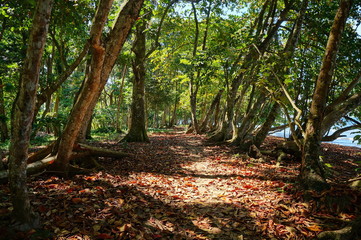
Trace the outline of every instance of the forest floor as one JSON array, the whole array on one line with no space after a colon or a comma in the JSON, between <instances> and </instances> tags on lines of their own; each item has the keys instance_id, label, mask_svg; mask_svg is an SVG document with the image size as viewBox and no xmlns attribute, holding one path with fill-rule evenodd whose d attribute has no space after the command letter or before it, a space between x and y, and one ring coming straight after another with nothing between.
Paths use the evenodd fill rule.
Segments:
<instances>
[{"instance_id":1,"label":"forest floor","mask_svg":"<svg viewBox=\"0 0 361 240\"><path fill-rule=\"evenodd\" d=\"M253 159L241 154L237 148L227 144L217 145L206 143L206 136L188 135L175 131L166 133L157 133L150 136L150 143L128 143L102 142L95 145L131 153L135 156L119 159L103 158L98 161L105 168L87 175L78 175L66 180L46 174L29 177L29 190L32 204L41 217L44 229L21 233L13 233L7 226L11 208L8 185L0 184L0 239L140 239L144 240L165 239L217 239L221 240L262 239L311 239L322 231L340 229L360 213L361 194L348 188L347 181L357 175L358 164L361 160L361 149L328 144L324 145L325 161L330 169L332 189L321 194L308 192L306 201L304 192L297 187L297 180L299 163L292 159L287 160L277 167L275 159L268 157L261 159ZM270 136L263 147L270 149L282 140Z\"/></svg>"}]
</instances>

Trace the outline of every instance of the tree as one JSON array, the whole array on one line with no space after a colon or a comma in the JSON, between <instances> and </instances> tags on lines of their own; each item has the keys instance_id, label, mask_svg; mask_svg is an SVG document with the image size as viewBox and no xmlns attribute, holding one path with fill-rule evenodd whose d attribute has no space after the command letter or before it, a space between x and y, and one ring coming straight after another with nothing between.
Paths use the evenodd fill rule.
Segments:
<instances>
[{"instance_id":1,"label":"tree","mask_svg":"<svg viewBox=\"0 0 361 240\"><path fill-rule=\"evenodd\" d=\"M325 111L327 99L329 92L330 85L335 67L337 53L338 51L342 34L352 3L352 0L341 0L340 5L336 13L331 29L326 48L320 72L317 79L315 89L312 97L312 101L307 123L306 132L302 154L302 162L300 175L305 188L320 190L322 190L328 187L328 185L325 180L325 173L322 164L319 159L321 146L320 146L322 135L322 126L325 115Z\"/></svg>"},{"instance_id":2,"label":"tree","mask_svg":"<svg viewBox=\"0 0 361 240\"><path fill-rule=\"evenodd\" d=\"M175 1L171 0L166 5L162 13L154 38L151 48L147 51L146 45L147 29L149 30L148 26L153 13L151 9L144 9L144 13L143 16L136 26L135 37L132 48L135 55L135 58L133 62L133 73L134 77L133 82L133 87L131 111L129 131L122 141L133 142L149 142L146 129L145 97L146 61L159 46L159 39L161 32L161 28L169 10Z\"/></svg>"},{"instance_id":3,"label":"tree","mask_svg":"<svg viewBox=\"0 0 361 240\"><path fill-rule=\"evenodd\" d=\"M220 127L216 133L209 140L216 141L223 141L228 139L229 131L232 128L234 133L236 130L234 119L234 109L236 101L238 90L241 84L248 85L249 83L244 82L245 80L246 72L252 70L260 56L265 53L265 52L271 43L282 23L285 21L292 6L291 2L285 1L285 7L279 13L279 17L275 24L271 25L268 29L263 29L266 24L262 24L268 21L268 18L263 19L263 15L267 8L270 13L274 12L276 2L266 1L263 7L259 16L255 21L257 24L257 28L253 37L255 39L253 44L252 42L249 50L245 53L242 59L243 52L234 64L236 65L242 60L241 66L239 72L233 79L229 86L229 91L227 92L226 107L225 111L226 111L225 117ZM267 34L264 33L267 31Z\"/></svg>"},{"instance_id":4,"label":"tree","mask_svg":"<svg viewBox=\"0 0 361 240\"><path fill-rule=\"evenodd\" d=\"M139 12L144 0L129 0L123 3L113 27L110 32L107 40L102 39L102 34L113 0L101 0L98 7L90 33L90 41L92 56L90 65L91 69L80 90L68 120L68 122L60 139L58 149L52 154L56 154L55 168L61 171L67 176L69 171L69 162L73 147L80 131L82 127L87 126L97 101L106 83L112 69L133 24L138 17Z\"/></svg>"},{"instance_id":5,"label":"tree","mask_svg":"<svg viewBox=\"0 0 361 240\"><path fill-rule=\"evenodd\" d=\"M32 211L28 195L26 184L26 170L28 155L28 150L32 121L34 113L35 101L36 93L38 85L40 66L46 39L53 0L39 0L36 7L25 59L20 80L19 91L13 106L11 126L11 141L9 159L10 164L9 169L9 178L13 208L13 217L16 222L16 228L22 230L27 230L38 226L39 222Z\"/></svg>"},{"instance_id":6,"label":"tree","mask_svg":"<svg viewBox=\"0 0 361 240\"><path fill-rule=\"evenodd\" d=\"M150 12L148 12L144 19L143 19L137 24L135 32L135 39L133 43L132 51L134 52L135 56L132 67L134 76L133 81L133 85L132 98L130 122L129 130L127 134L121 141L134 142L149 142L149 137L148 139L145 123L146 123L145 118L145 86L146 70L145 66L146 50L146 33L145 33L149 19Z\"/></svg>"}]
</instances>

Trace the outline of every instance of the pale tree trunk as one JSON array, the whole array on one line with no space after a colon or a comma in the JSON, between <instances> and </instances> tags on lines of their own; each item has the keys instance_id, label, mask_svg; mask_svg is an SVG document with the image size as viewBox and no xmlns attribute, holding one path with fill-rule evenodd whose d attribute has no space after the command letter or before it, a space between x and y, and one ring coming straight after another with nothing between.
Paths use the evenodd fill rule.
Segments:
<instances>
[{"instance_id":1,"label":"pale tree trunk","mask_svg":"<svg viewBox=\"0 0 361 240\"><path fill-rule=\"evenodd\" d=\"M176 125L177 119L177 112L178 98L177 93L178 95L178 82L175 83L175 88L176 96L174 102L173 110L172 112L172 116L168 127L172 127L172 126Z\"/></svg>"},{"instance_id":2,"label":"pale tree trunk","mask_svg":"<svg viewBox=\"0 0 361 240\"><path fill-rule=\"evenodd\" d=\"M26 183L26 170L28 155L28 151L31 128L34 112L36 93L38 84L41 60L46 40L53 0L38 0L31 31L25 60L20 79L19 91L13 106L12 117L11 141L9 151L9 177L11 196L13 207L12 215L17 225L15 227L21 230L27 230L38 226L39 220L32 211L28 195Z\"/></svg>"},{"instance_id":3,"label":"pale tree trunk","mask_svg":"<svg viewBox=\"0 0 361 240\"><path fill-rule=\"evenodd\" d=\"M60 94L58 91L55 95L54 105L52 111L54 117L58 117L59 115L59 110L60 98ZM53 127L54 132L54 136L59 137L60 137L61 129L61 124L59 121L56 125L55 123Z\"/></svg>"},{"instance_id":4,"label":"pale tree trunk","mask_svg":"<svg viewBox=\"0 0 361 240\"><path fill-rule=\"evenodd\" d=\"M330 85L335 67L337 53L339 48L341 37L351 6L351 0L341 0L340 5L338 9L330 32L321 68L316 84L313 96L306 129L306 134L302 154L302 162L300 175L303 184L306 189L322 190L329 187L326 182L322 163L321 163L319 158L321 149L322 128L322 124L324 117L324 112L326 107L326 103Z\"/></svg>"},{"instance_id":5,"label":"pale tree trunk","mask_svg":"<svg viewBox=\"0 0 361 240\"><path fill-rule=\"evenodd\" d=\"M146 55L146 30L149 19L145 19L136 25L136 33L135 38L132 49L135 55L135 59L133 63L133 75L134 73L133 84L132 100L131 111L131 122L129 130L126 136L121 141L134 142L149 142L149 138L148 138L145 124L146 120L145 111L145 85L146 71L145 67Z\"/></svg>"},{"instance_id":6,"label":"pale tree trunk","mask_svg":"<svg viewBox=\"0 0 361 240\"><path fill-rule=\"evenodd\" d=\"M201 69L198 69L194 74L193 70L190 74L191 74L189 84L190 101L191 115L192 125L187 131L188 134L193 131L197 134L201 133L200 132L200 128L199 123L197 117L197 96L200 85ZM192 57L195 58L197 54L198 43L199 37L199 23L195 6L193 1L192 4L192 8L194 17L195 25L195 36L193 46L193 52ZM204 32L202 46L202 51L205 51L207 42L208 31L210 22L210 16L212 4L212 1L210 1L207 9L206 24L206 28Z\"/></svg>"},{"instance_id":7,"label":"pale tree trunk","mask_svg":"<svg viewBox=\"0 0 361 240\"><path fill-rule=\"evenodd\" d=\"M215 107L215 111L213 121L213 125L211 126L211 130L209 131L215 131L213 130L217 129L218 123L219 125L220 115L220 102L221 104L220 100L219 103L218 101Z\"/></svg>"},{"instance_id":8,"label":"pale tree trunk","mask_svg":"<svg viewBox=\"0 0 361 240\"><path fill-rule=\"evenodd\" d=\"M198 70L195 74L192 70L190 74L191 74L189 82L190 106L191 110L191 118L192 122L191 127L187 130L187 134L193 131L198 134L199 132L199 127L197 117L197 96L199 88L199 82L198 84L200 74L200 70ZM195 58L197 53L198 42L199 36L199 24L197 16L196 8L195 7L194 2L192 2L192 6L195 24L195 36L193 46L193 52L192 57Z\"/></svg>"}]
</instances>

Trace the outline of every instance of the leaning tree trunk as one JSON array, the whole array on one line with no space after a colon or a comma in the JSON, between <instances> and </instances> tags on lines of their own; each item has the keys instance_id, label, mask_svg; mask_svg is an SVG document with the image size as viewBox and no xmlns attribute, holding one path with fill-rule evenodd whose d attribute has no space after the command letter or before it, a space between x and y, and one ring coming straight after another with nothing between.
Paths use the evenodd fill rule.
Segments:
<instances>
[{"instance_id":1,"label":"leaning tree trunk","mask_svg":"<svg viewBox=\"0 0 361 240\"><path fill-rule=\"evenodd\" d=\"M53 167L55 167L67 176L68 172L70 158L75 141L81 128L82 127L89 103L93 100L100 85L101 72L105 57L105 50L101 42L101 35L111 7L113 0L102 0L99 4L92 28L90 33L91 45L90 49L92 56L90 66L91 64L91 70L84 82L80 92L73 107L67 124L63 132L57 151L57 159Z\"/></svg>"},{"instance_id":2,"label":"leaning tree trunk","mask_svg":"<svg viewBox=\"0 0 361 240\"><path fill-rule=\"evenodd\" d=\"M30 35L29 42L20 80L19 91L15 100L12 111L11 132L11 141L9 151L9 177L11 196L13 207L12 215L16 223L16 228L23 230L27 230L38 226L39 222L32 210L28 196L28 192L26 184L26 170L28 155L28 149L32 122L34 113L35 101L38 84L41 61L46 40L53 0L38 0L35 12L32 28Z\"/></svg>"},{"instance_id":3,"label":"leaning tree trunk","mask_svg":"<svg viewBox=\"0 0 361 240\"><path fill-rule=\"evenodd\" d=\"M135 54L135 59L133 63L133 75L134 73L133 86L132 100L131 111L131 121L128 133L121 141L134 142L149 142L146 129L145 112L145 85L146 71L145 67L146 53L146 26L148 21L144 20L136 26L136 34L132 50Z\"/></svg>"},{"instance_id":4,"label":"leaning tree trunk","mask_svg":"<svg viewBox=\"0 0 361 240\"><path fill-rule=\"evenodd\" d=\"M258 149L262 143L263 143L271 128L279 112L280 106L277 102L274 102L272 107L265 121L257 132L255 136L253 138L253 143Z\"/></svg>"},{"instance_id":5,"label":"leaning tree trunk","mask_svg":"<svg viewBox=\"0 0 361 240\"><path fill-rule=\"evenodd\" d=\"M236 133L232 140L233 145L234 144L241 144L241 148L245 150L244 146L242 146L245 141L245 139L248 135L250 130L256 125L257 121L257 113L262 109L262 105L265 103L266 99L266 94L262 92L260 92L260 94L257 99L252 106L252 107L246 114L243 118L241 123L239 127L237 128ZM246 149L248 150L248 146Z\"/></svg>"},{"instance_id":6,"label":"leaning tree trunk","mask_svg":"<svg viewBox=\"0 0 361 240\"><path fill-rule=\"evenodd\" d=\"M236 76L233 80L231 84L230 89L227 95L226 104L226 114L224 118L220 128L209 140L212 141L223 141L227 139L229 129L231 128L234 115L234 109L238 90L244 79L245 75L245 71L252 68L257 62L258 58L265 52L278 30L281 25L285 20L291 8L291 4L287 4L287 6L281 12L278 20L269 31L267 35L263 41L256 46L252 46L247 54L244 58L241 68L240 74Z\"/></svg>"},{"instance_id":7,"label":"leaning tree trunk","mask_svg":"<svg viewBox=\"0 0 361 240\"><path fill-rule=\"evenodd\" d=\"M326 182L322 164L319 159L321 148L322 128L322 124L324 117L324 112L326 107L326 103L330 85L335 67L336 58L342 34L352 2L351 0L341 0L340 5L338 9L330 32L321 68L316 84L314 92L306 129L306 134L302 154L302 162L300 175L305 188L307 189L322 190L329 187Z\"/></svg>"},{"instance_id":8,"label":"leaning tree trunk","mask_svg":"<svg viewBox=\"0 0 361 240\"><path fill-rule=\"evenodd\" d=\"M93 62L94 66L89 74L89 78L87 78L76 102L71 113L66 127L61 138L57 153L56 163L59 168L67 175L68 166L73 147L82 125L77 123L88 122L91 117L92 112L106 83L111 71L122 48L133 24L138 17L140 9L144 0L129 0L124 3L119 13L113 28L108 35L107 41L105 43L105 50L100 40L105 21L108 15L112 0L103 0L100 3L91 32L91 44L94 51ZM89 79L91 75L95 79ZM101 60L103 62L100 67Z\"/></svg>"},{"instance_id":9,"label":"leaning tree trunk","mask_svg":"<svg viewBox=\"0 0 361 240\"><path fill-rule=\"evenodd\" d=\"M299 14L299 15L296 21L288 39L285 47L282 53L282 60L278 62L278 63L274 68L277 74L281 76L285 75L290 70L284 66L287 66L287 62L291 60L293 56L298 43L301 32L302 26L303 26L304 18L307 8L308 4L308 0L303 0ZM275 120L280 109L279 103L275 102L272 107L265 121L256 133L251 142L258 148L263 143L269 132ZM273 75L272 78L276 78ZM270 79L274 81L276 79Z\"/></svg>"},{"instance_id":10,"label":"leaning tree trunk","mask_svg":"<svg viewBox=\"0 0 361 240\"><path fill-rule=\"evenodd\" d=\"M216 106L219 105L223 91L224 91L224 89L220 89L214 98L209 109L206 114L201 124L200 128L200 132L203 133L207 131L207 128L209 124L209 121L211 117L212 116L214 111L216 110Z\"/></svg>"}]
</instances>

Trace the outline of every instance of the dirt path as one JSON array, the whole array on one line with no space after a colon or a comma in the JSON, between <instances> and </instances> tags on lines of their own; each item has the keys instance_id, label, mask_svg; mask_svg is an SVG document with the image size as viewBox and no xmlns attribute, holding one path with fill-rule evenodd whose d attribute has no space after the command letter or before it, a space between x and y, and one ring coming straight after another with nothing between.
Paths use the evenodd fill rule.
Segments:
<instances>
[{"instance_id":1,"label":"dirt path","mask_svg":"<svg viewBox=\"0 0 361 240\"><path fill-rule=\"evenodd\" d=\"M55 177L43 176L30 183L33 203L36 209L41 215L44 225L44 230L30 233L45 236L56 236L60 239L213 239L225 240L250 239L310 239L323 230L341 227L343 220L353 219L354 208L344 209L342 217L330 214L331 209L316 207L312 201L308 203L301 201L301 193L297 191L294 184L297 174L298 164L289 163L276 169L273 159L256 160L247 158L238 154L237 150L226 145L206 145L204 136L185 135L181 133L151 135L151 143L127 143L115 147L134 154L134 157L116 160L112 159L101 159L100 163L106 168L102 171L89 175L80 175L65 181ZM2 187L0 191L7 192L6 188Z\"/></svg>"}]
</instances>

